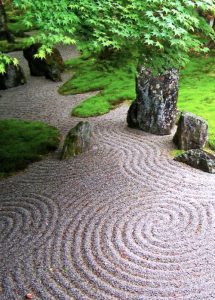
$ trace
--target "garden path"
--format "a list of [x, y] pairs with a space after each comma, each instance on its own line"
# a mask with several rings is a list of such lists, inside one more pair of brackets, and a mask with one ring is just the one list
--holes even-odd
[[[140, 131], [127, 128], [125, 120], [128, 107], [125, 104], [103, 116], [88, 119], [93, 126], [93, 144], [91, 150], [79, 156], [65, 161], [59, 161], [56, 154], [31, 165], [27, 170], [0, 182], [0, 300], [22, 300], [27, 293], [33, 293], [34, 299], [91, 300], [189, 300], [205, 300], [215, 299], [215, 176], [173, 161], [169, 153], [173, 149], [172, 136], [159, 137]], [[58, 83], [54, 83], [43, 78], [30, 77], [28, 73], [28, 81], [26, 85], [2, 92], [0, 100], [0, 118], [16, 118], [44, 121], [59, 128], [63, 136], [79, 119], [70, 116], [71, 108], [85, 98], [87, 95], [62, 96], [57, 93]], [[60, 49], [65, 59], [77, 54], [69, 48]], [[19, 58], [26, 72], [27, 66], [19, 51], [13, 55]], [[64, 74], [65, 81], [71, 74]]]

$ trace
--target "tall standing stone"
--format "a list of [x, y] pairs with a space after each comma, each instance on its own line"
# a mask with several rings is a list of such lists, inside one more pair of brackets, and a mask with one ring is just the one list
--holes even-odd
[[178, 85], [178, 71], [174, 69], [167, 70], [163, 75], [153, 76], [151, 71], [141, 66], [139, 70], [138, 74], [136, 78], [136, 100], [132, 104], [128, 111], [127, 120], [128, 126], [134, 128], [138, 128], [144, 131], [159, 135], [166, 135], [170, 134], [175, 122], [177, 114]]

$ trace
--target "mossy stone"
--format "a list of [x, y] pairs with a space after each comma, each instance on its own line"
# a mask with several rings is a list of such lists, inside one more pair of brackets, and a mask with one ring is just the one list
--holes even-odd
[[80, 122], [73, 128], [69, 131], [65, 139], [64, 145], [61, 154], [60, 158], [62, 159], [66, 159], [80, 154], [87, 150], [89, 148], [91, 139], [91, 127], [89, 123], [90, 122], [82, 122], [84, 121]]

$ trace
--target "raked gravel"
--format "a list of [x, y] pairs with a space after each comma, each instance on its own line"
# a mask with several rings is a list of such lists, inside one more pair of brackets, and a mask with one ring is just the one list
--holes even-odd
[[[90, 151], [77, 157], [64, 161], [59, 161], [57, 153], [29, 166], [27, 170], [0, 182], [0, 300], [23, 300], [26, 294], [31, 293], [35, 299], [90, 300], [208, 300], [215, 299], [215, 175], [205, 173], [172, 160], [169, 152], [173, 149], [172, 136], [162, 137], [127, 128], [125, 119], [128, 106], [125, 104], [103, 116], [88, 119], [93, 127], [93, 142]], [[19, 51], [14, 56], [18, 57], [27, 74], [28, 84], [1, 92], [0, 105], [0, 118], [15, 118], [44, 121], [59, 128], [63, 137], [80, 119], [70, 116], [71, 108], [84, 99], [87, 95], [63, 96], [58, 94], [57, 89], [61, 83], [54, 83], [40, 77], [30, 77], [26, 63]], [[69, 47], [60, 49], [65, 59], [78, 54]], [[62, 76], [64, 81], [70, 77], [72, 73], [66, 73]]]

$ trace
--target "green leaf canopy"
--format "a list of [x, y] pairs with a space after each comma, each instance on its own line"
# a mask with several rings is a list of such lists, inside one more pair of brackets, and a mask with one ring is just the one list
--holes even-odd
[[44, 57], [50, 50], [52, 46], [58, 43], [71, 44], [75, 42], [80, 49], [84, 47], [93, 52], [100, 52], [105, 48], [109, 48], [119, 52], [122, 51], [135, 52], [142, 59], [143, 63], [153, 69], [158, 70], [164, 69], [168, 67], [180, 67], [186, 63], [191, 52], [206, 52], [205, 42], [205, 38], [215, 39], [213, 30], [204, 18], [200, 16], [199, 11], [214, 11], [215, 7], [212, 0], [103, 0], [47, 0], [43, 1], [37, 0], [13, 0], [14, 4], [26, 11], [25, 17], [25, 21], [28, 26], [36, 25], [39, 29], [38, 33], [32, 40], [32, 42], [40, 42], [44, 45], [41, 49], [39, 56]]

